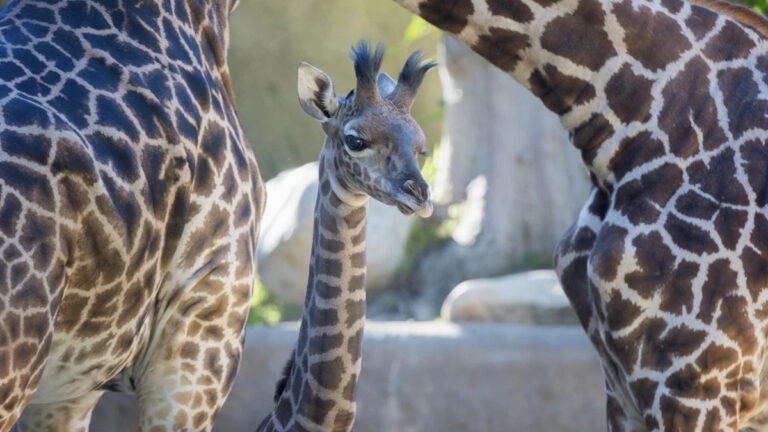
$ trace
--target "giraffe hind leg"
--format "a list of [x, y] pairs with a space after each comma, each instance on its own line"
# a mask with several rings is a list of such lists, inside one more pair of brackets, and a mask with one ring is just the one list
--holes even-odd
[[[54, 322], [64, 284], [64, 267], [54, 259], [56, 247], [53, 241], [55, 229], [50, 219], [24, 211], [20, 199], [10, 193], [0, 194], [0, 211], [4, 216], [0, 221], [0, 432], [7, 431], [15, 424], [23, 409], [28, 404], [39, 384], [52, 341]], [[36, 236], [23, 235], [31, 230]]]
[[64, 401], [46, 404], [31, 404], [27, 406], [17, 424], [18, 432], [88, 432], [92, 412], [103, 391], [92, 391], [80, 397]]

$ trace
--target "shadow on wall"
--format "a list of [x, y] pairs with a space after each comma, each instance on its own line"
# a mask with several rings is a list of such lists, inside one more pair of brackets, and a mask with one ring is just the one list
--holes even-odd
[[[388, 49], [382, 70], [395, 77], [407, 57], [414, 49], [423, 48], [427, 57], [435, 57], [438, 37], [436, 33], [413, 44], [405, 43], [404, 36], [413, 16], [393, 2], [325, 0], [295, 0], [288, 2], [260, 0], [241, 1], [232, 16], [229, 60], [240, 115], [266, 180], [281, 171], [317, 159], [324, 138], [321, 129], [302, 112], [297, 101], [296, 88], [297, 67], [302, 60], [321, 68], [334, 78], [337, 92], [344, 94], [354, 86], [354, 72], [348, 56], [350, 47], [361, 38], [387, 43]], [[413, 113], [424, 129], [430, 144], [439, 141], [441, 128], [440, 85], [436, 72], [429, 76], [420, 90]]]

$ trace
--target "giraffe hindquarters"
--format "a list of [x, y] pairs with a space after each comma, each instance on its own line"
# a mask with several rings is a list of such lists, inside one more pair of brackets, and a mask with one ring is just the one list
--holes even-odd
[[47, 404], [31, 404], [26, 407], [18, 423], [18, 432], [88, 432], [92, 412], [103, 391], [93, 391], [74, 399]]
[[250, 301], [252, 279], [250, 275], [236, 281], [229, 278], [230, 270], [225, 265], [218, 269], [212, 269], [204, 278], [174, 297], [174, 301], [156, 317], [156, 322], [164, 324], [151, 336], [147, 346], [134, 367], [134, 377], [139, 408], [139, 426], [141, 431], [209, 431], [232, 386], [241, 358], [245, 327]]

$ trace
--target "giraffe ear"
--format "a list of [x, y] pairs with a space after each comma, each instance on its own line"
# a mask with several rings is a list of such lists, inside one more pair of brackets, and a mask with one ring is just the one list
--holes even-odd
[[338, 109], [338, 102], [332, 81], [328, 75], [321, 70], [307, 63], [302, 62], [298, 71], [298, 92], [300, 104], [306, 113], [312, 117], [320, 121], [324, 121], [329, 119], [335, 115]]
[[394, 90], [396, 86], [396, 82], [386, 73], [383, 72], [378, 74], [377, 83], [379, 94], [383, 97], [387, 97]]

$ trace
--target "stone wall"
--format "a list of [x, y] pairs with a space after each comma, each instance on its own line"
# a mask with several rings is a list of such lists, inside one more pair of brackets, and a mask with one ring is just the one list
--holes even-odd
[[[355, 430], [361, 432], [504, 432], [531, 431], [590, 432], [605, 430], [603, 385], [598, 359], [582, 330], [575, 327], [528, 327], [494, 324], [457, 325], [440, 323], [369, 322], [366, 327], [362, 376], [358, 388], [358, 414]], [[244, 360], [233, 391], [217, 421], [215, 432], [252, 431], [270, 409], [274, 385], [296, 339], [296, 327], [279, 326], [270, 328], [249, 328]], [[92, 421], [92, 431], [135, 431], [136, 409], [129, 397], [110, 394], [101, 401]]]

